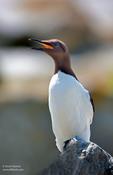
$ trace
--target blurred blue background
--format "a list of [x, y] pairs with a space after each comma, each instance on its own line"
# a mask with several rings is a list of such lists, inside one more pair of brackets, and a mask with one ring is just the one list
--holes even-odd
[[[94, 101], [96, 111], [91, 129], [91, 140], [99, 145], [113, 155], [113, 83], [113, 4], [113, 0], [107, 0], [41, 0], [1, 0], [0, 3], [0, 173], [10, 175], [14, 174], [29, 175], [34, 175], [47, 166], [56, 158], [59, 153], [55, 145], [54, 136], [52, 131], [50, 114], [48, 108], [48, 88], [49, 82], [54, 70], [54, 65], [51, 59], [44, 53], [35, 51], [30, 49], [30, 44], [27, 39], [31, 37], [39, 39], [46, 39], [57, 38], [63, 40], [69, 46], [73, 68], [78, 78], [82, 83], [86, 87], [91, 91]], [[21, 172], [7, 172], [3, 171], [3, 165], [19, 165], [25, 170]]]

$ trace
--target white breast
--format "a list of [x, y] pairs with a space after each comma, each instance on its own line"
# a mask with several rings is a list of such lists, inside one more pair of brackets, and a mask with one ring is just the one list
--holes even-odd
[[56, 139], [56, 144], [59, 150], [62, 151], [63, 149], [64, 142], [69, 139], [75, 136], [79, 136], [86, 141], [89, 141], [90, 137], [90, 125], [92, 121], [93, 115], [93, 110], [92, 106], [90, 102], [90, 97], [88, 91], [83, 87], [79, 81], [78, 81], [72, 76], [59, 71], [58, 73], [53, 76], [50, 82], [49, 89], [49, 107], [51, 115], [53, 132], [54, 132]]

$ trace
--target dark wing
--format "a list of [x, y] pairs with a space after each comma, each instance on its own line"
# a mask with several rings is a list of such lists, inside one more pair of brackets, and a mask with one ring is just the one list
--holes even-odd
[[95, 108], [93, 99], [91, 93], [89, 92], [90, 98], [90, 102], [91, 102], [93, 109], [94, 114], [95, 112]]

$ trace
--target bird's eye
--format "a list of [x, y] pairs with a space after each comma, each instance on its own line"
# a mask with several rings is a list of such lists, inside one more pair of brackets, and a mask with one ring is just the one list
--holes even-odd
[[55, 42], [54, 45], [56, 48], [61, 48], [65, 53], [65, 49], [63, 45], [59, 42]]
[[59, 42], [55, 42], [54, 45], [56, 47], [60, 47], [60, 46]]

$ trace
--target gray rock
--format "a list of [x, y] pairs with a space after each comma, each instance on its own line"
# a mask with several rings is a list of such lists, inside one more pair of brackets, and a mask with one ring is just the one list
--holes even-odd
[[113, 157], [97, 145], [96, 144], [91, 142], [87, 143], [80, 140], [78, 141], [71, 140], [66, 148], [63, 153], [60, 154], [56, 161], [52, 163], [49, 167], [41, 172], [40, 175], [113, 175]]

